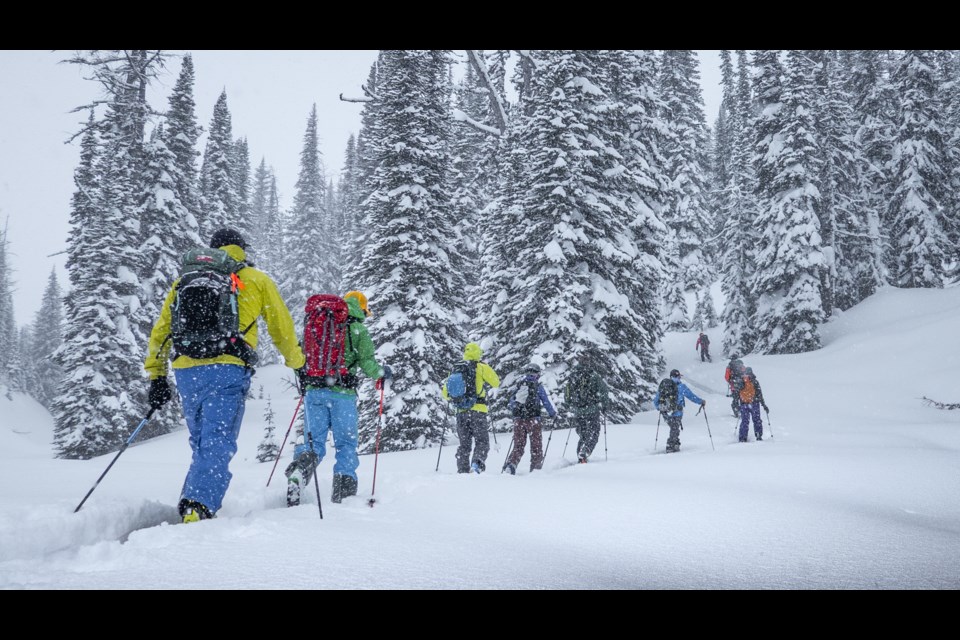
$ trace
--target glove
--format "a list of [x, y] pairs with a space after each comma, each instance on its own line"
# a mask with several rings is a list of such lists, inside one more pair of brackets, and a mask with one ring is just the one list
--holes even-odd
[[296, 376], [297, 382], [298, 391], [301, 396], [305, 395], [306, 387], [306, 366], [304, 366], [295, 370], [294, 372]]
[[149, 404], [152, 410], [159, 410], [171, 399], [172, 395], [166, 376], [151, 379], [148, 395]]
[[769, 409], [767, 405], [764, 403], [762, 403], [763, 409], [764, 407], [765, 412], [769, 413]]
[[706, 401], [704, 400], [702, 400], [701, 405], [701, 407], [705, 408], [706, 404]]
[[382, 368], [384, 372], [382, 378], [387, 381], [392, 379], [392, 368], [388, 365], [384, 364]]

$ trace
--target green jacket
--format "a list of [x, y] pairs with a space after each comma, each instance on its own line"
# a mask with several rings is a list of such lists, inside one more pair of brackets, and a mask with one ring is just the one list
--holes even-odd
[[[359, 367], [368, 377], [375, 379], [381, 378], [384, 374], [384, 370], [377, 362], [375, 356], [375, 348], [367, 330], [363, 323], [365, 316], [356, 298], [351, 297], [345, 300], [348, 306], [350, 320], [348, 324], [349, 335], [345, 339], [344, 365], [351, 374], [356, 374]], [[340, 393], [356, 395], [356, 389], [334, 386], [332, 390]], [[309, 385], [308, 388], [320, 388]]]
[[[572, 409], [574, 416], [581, 417], [595, 416], [606, 410], [608, 403], [608, 387], [596, 372], [577, 368], [572, 371], [564, 390], [564, 396], [565, 404]], [[575, 397], [579, 402], [575, 403]]]
[[[242, 328], [252, 326], [243, 338], [254, 350], [258, 343], [258, 327], [254, 320], [262, 316], [266, 322], [271, 339], [284, 358], [286, 365], [294, 369], [302, 367], [305, 363], [305, 357], [297, 341], [296, 332], [292, 318], [273, 280], [263, 272], [251, 267], [245, 267], [236, 273], [242, 284], [238, 293], [239, 323]], [[151, 379], [167, 376], [170, 348], [171, 308], [180, 279], [174, 282], [164, 301], [160, 315], [151, 332], [144, 367]], [[245, 365], [240, 358], [228, 354], [206, 359], [196, 359], [181, 355], [172, 362], [174, 370], [212, 364], [230, 364]], [[234, 260], [243, 261], [247, 258], [244, 250], [237, 245], [228, 245], [220, 248], [228, 253]]]

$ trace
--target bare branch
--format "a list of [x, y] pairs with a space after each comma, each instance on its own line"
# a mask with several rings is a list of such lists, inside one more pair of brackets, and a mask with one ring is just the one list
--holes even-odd
[[453, 120], [467, 125], [481, 132], [499, 137], [502, 136], [502, 131], [490, 126], [480, 123], [459, 109], [453, 109], [452, 114]]
[[360, 86], [365, 95], [374, 100], [378, 100], [379, 96], [372, 91], [366, 84]]
[[466, 50], [468, 58], [487, 90], [491, 108], [494, 117], [497, 121], [499, 132], [497, 135], [502, 135], [502, 132], [506, 131], [507, 119], [506, 112], [499, 95], [490, 77], [484, 61], [479, 55], [476, 50]]
[[945, 403], [933, 400], [923, 396], [922, 399], [929, 405], [939, 409], [951, 410], [960, 409], [960, 403]]

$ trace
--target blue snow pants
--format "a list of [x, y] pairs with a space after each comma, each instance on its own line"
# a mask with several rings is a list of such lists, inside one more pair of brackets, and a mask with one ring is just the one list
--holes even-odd
[[237, 451], [237, 439], [244, 412], [246, 395], [250, 386], [251, 370], [242, 366], [229, 364], [214, 364], [174, 370], [189, 433], [189, 441], [192, 451], [192, 461], [182, 488], [181, 498], [199, 502], [215, 513], [221, 508], [223, 499], [232, 477], [228, 467], [230, 461]]
[[750, 421], [752, 416], [755, 435], [758, 439], [762, 437], [763, 431], [763, 425], [760, 410], [760, 401], [755, 401], [752, 403], [740, 405], [740, 411], [741, 419], [739, 431], [739, 441], [743, 442], [747, 441]]
[[[360, 464], [357, 453], [358, 429], [357, 395], [342, 393], [326, 388], [311, 388], [306, 391], [304, 403], [306, 427], [312, 435], [314, 450], [318, 457], [318, 463], [323, 460], [326, 453], [327, 432], [332, 429], [334, 446], [336, 450], [336, 462], [333, 470], [334, 474], [346, 475], [358, 480], [356, 470]], [[305, 433], [305, 441], [294, 448], [294, 460], [311, 449]]]

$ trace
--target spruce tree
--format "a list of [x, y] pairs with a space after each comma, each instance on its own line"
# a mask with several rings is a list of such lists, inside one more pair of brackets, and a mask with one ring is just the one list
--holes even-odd
[[757, 250], [757, 270], [754, 276], [754, 288], [759, 297], [755, 321], [757, 336], [756, 349], [763, 353], [797, 353], [818, 349], [820, 345], [819, 325], [823, 318], [820, 271], [823, 263], [817, 211], [820, 196], [817, 185], [820, 153], [811, 108], [815, 94], [813, 62], [804, 51], [792, 50], [788, 53], [785, 80], [781, 85], [776, 51], [757, 51], [757, 65], [762, 75], [758, 82], [759, 114], [755, 122], [755, 165], [758, 178], [759, 212], [756, 223], [761, 235]]
[[326, 208], [326, 183], [317, 139], [317, 114], [315, 104], [308, 118], [303, 146], [300, 156], [300, 170], [289, 223], [285, 230], [284, 252], [284, 265], [281, 271], [281, 289], [297, 325], [298, 334], [302, 329], [303, 313], [307, 299], [312, 295], [323, 293], [336, 293], [338, 283], [331, 265], [331, 253], [334, 242], [328, 222]]
[[193, 91], [195, 77], [191, 54], [186, 54], [183, 59], [180, 74], [169, 99], [163, 141], [168, 150], [175, 156], [171, 174], [174, 184], [175, 199], [180, 202], [186, 211], [169, 233], [170, 240], [177, 254], [181, 255], [194, 246], [205, 244], [200, 237], [200, 189], [197, 160], [201, 153], [196, 149], [201, 130], [196, 118]]
[[215, 230], [237, 223], [238, 213], [236, 186], [233, 171], [234, 146], [231, 119], [227, 104], [227, 97], [225, 89], [216, 102], [208, 134], [201, 171], [201, 196], [202, 214], [200, 222], [200, 234], [202, 239], [208, 239]]
[[23, 391], [19, 373], [20, 363], [19, 340], [19, 332], [15, 320], [13, 296], [14, 284], [11, 275], [10, 262], [8, 256], [9, 250], [8, 233], [5, 227], [0, 234], [0, 383], [15, 391]]
[[275, 415], [272, 406], [270, 397], [268, 397], [266, 407], [264, 411], [263, 418], [265, 425], [264, 435], [262, 440], [258, 447], [257, 459], [262, 463], [276, 460], [279, 455], [279, 447], [274, 436], [275, 429], [274, 422]]
[[712, 270], [709, 266], [704, 244], [709, 236], [712, 225], [707, 200], [707, 130], [698, 63], [695, 52], [691, 50], [669, 50], [664, 52], [661, 73], [661, 95], [664, 106], [664, 117], [670, 132], [666, 154], [669, 163], [667, 171], [673, 187], [665, 216], [676, 237], [680, 271], [677, 275], [682, 282], [685, 291], [697, 290], [712, 280]]
[[258, 260], [258, 266], [265, 265], [266, 257], [265, 245], [267, 233], [266, 229], [268, 222], [267, 208], [268, 200], [269, 179], [270, 175], [264, 157], [260, 162], [254, 173], [250, 201], [250, 216], [252, 230], [249, 241], [257, 248]]
[[[390, 403], [385, 407], [381, 450], [395, 450], [426, 446], [438, 440], [442, 424], [436, 419], [446, 411], [438, 386], [446, 377], [450, 365], [459, 359], [464, 345], [463, 264], [458, 247], [451, 242], [453, 224], [446, 179], [449, 166], [450, 105], [448, 91], [448, 57], [445, 51], [405, 51], [381, 51], [377, 87], [380, 119], [376, 128], [377, 139], [365, 139], [380, 154], [372, 179], [374, 189], [366, 202], [370, 238], [364, 251], [356, 283], [368, 296], [374, 316], [367, 322], [381, 360], [392, 365], [394, 372]], [[373, 445], [377, 421], [370, 402], [361, 422], [360, 440], [368, 449]]]
[[928, 50], [906, 50], [893, 73], [891, 81], [901, 99], [897, 134], [891, 162], [894, 191], [888, 210], [896, 256], [896, 285], [902, 287], [938, 288], [943, 286], [944, 232], [938, 213], [946, 198], [947, 178], [942, 169], [944, 162], [944, 136], [937, 107], [937, 81], [932, 52]]
[[[231, 152], [231, 178], [233, 182], [233, 191], [235, 195], [235, 209], [234, 218], [228, 221], [228, 225], [238, 230], [245, 239], [251, 240], [256, 231], [256, 226], [251, 214], [250, 192], [251, 188], [251, 170], [249, 148], [246, 138], [240, 138], [234, 142]], [[252, 250], [256, 251], [257, 247], [251, 244]]]
[[54, 269], [51, 270], [47, 285], [44, 291], [40, 308], [35, 315], [32, 327], [29, 354], [29, 359], [33, 364], [36, 376], [36, 385], [32, 394], [41, 404], [49, 409], [60, 390], [60, 381], [63, 375], [63, 371], [54, 360], [53, 356], [62, 343], [64, 328], [63, 295]]

